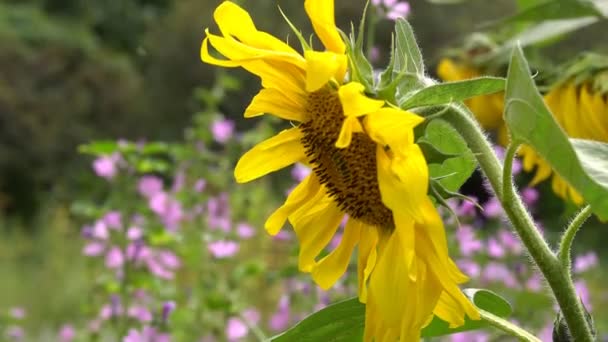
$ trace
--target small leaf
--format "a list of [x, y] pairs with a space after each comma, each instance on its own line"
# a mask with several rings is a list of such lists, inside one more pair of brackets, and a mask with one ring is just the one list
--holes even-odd
[[427, 163], [430, 164], [441, 164], [448, 159], [459, 156], [454, 154], [447, 154], [440, 151], [434, 146], [423, 138], [420, 138], [416, 143], [421, 149]]
[[404, 70], [409, 73], [420, 75], [424, 75], [424, 65], [423, 58], [411, 26], [405, 19], [399, 18], [396, 22], [395, 32], [396, 34], [396, 46], [394, 68], [395, 72], [399, 73], [400, 71]]
[[458, 190], [470, 176], [475, 169], [476, 165], [475, 159], [472, 153], [468, 148], [466, 143], [455, 129], [445, 121], [440, 119], [434, 119], [428, 123], [425, 132], [425, 136], [424, 140], [430, 143], [439, 151], [444, 154], [458, 156], [445, 160], [441, 165], [435, 164], [429, 164], [429, 170], [431, 178], [440, 179], [439, 182], [448, 190], [454, 192]]
[[96, 155], [96, 156], [103, 155], [108, 155], [118, 151], [118, 143], [115, 141], [111, 141], [95, 141], [88, 144], [82, 145], [79, 146], [79, 151], [80, 153]]
[[570, 141], [546, 106], [531, 77], [528, 65], [520, 47], [516, 47], [513, 53], [508, 73], [506, 94], [505, 117], [510, 133], [514, 140], [523, 142], [531, 146], [542, 158], [548, 162], [557, 173], [573, 186], [601, 219], [608, 219], [608, 169], [606, 160], [608, 160], [608, 144], [578, 140]]
[[455, 102], [460, 102], [469, 98], [477, 96], [490, 94], [503, 91], [505, 86], [505, 79], [494, 77], [482, 77], [460, 81], [443, 83], [427, 87], [416, 92], [400, 104], [401, 109], [409, 109], [419, 107], [440, 105]]
[[402, 97], [411, 92], [423, 87], [424, 67], [423, 58], [413, 32], [412, 28], [405, 19], [400, 18], [396, 21], [395, 32], [396, 37], [395, 46], [393, 53], [394, 60], [393, 67], [393, 80], [398, 80], [397, 88], [398, 92], [397, 98]]

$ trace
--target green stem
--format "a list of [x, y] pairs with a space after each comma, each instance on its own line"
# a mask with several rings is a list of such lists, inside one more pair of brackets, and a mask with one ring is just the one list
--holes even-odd
[[590, 206], [588, 205], [576, 214], [570, 224], [565, 231], [562, 237], [559, 247], [559, 253], [558, 255], [563, 269], [568, 271], [570, 278], [571, 268], [571, 246], [576, 234], [580, 228], [588, 218], [592, 215], [592, 211]]
[[[452, 106], [452, 110], [444, 116], [460, 133], [477, 159], [481, 169], [485, 174], [502, 205], [514, 228], [536, 264], [546, 279], [560, 307], [574, 341], [581, 342], [593, 342], [593, 336], [585, 318], [584, 311], [571, 279], [562, 267], [557, 257], [549, 247], [536, 226], [530, 214], [526, 209], [520, 197], [516, 192], [512, 184], [511, 170], [507, 169], [503, 174], [501, 166], [488, 140], [470, 112], [461, 106]], [[512, 159], [515, 153], [516, 147], [511, 147], [507, 154], [507, 166], [512, 165]]]
[[491, 325], [498, 329], [518, 338], [522, 341], [537, 342], [542, 342], [541, 340], [534, 336], [530, 333], [514, 324], [500, 317], [493, 314], [482, 309], [478, 309], [482, 319], [487, 322]]

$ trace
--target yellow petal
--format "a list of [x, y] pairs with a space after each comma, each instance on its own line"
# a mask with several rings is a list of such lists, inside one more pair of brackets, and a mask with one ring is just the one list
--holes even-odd
[[316, 196], [308, 202], [313, 205], [303, 206], [297, 211], [288, 217], [293, 226], [300, 244], [299, 261], [299, 269], [304, 272], [311, 272], [316, 263], [316, 258], [327, 245], [335, 234], [344, 215], [338, 207], [333, 199], [323, 192], [326, 190], [320, 189], [321, 196]]
[[534, 186], [547, 179], [551, 176], [552, 172], [552, 169], [550, 165], [546, 162], [539, 156], [537, 156], [537, 161], [536, 159], [537, 167], [536, 172], [534, 177], [533, 178], [530, 182], [530, 186]]
[[579, 110], [577, 88], [574, 84], [571, 84], [566, 86], [560, 97], [561, 102], [560, 107], [555, 109], [557, 113], [562, 113], [563, 121], [563, 127], [569, 137], [582, 138], [586, 136], [582, 124], [583, 118], [580, 117]]
[[208, 48], [205, 44], [206, 39], [221, 55], [224, 56], [234, 64], [238, 63], [242, 64], [246, 62], [257, 60], [263, 60], [268, 62], [279, 61], [286, 62], [298, 67], [303, 71], [306, 67], [306, 62], [302, 56], [296, 53], [261, 49], [247, 45], [237, 40], [230, 36], [224, 37], [212, 34], [206, 31], [206, 36], [201, 51], [201, 57], [206, 63], [217, 64], [212, 62], [217, 60], [209, 56]]
[[292, 128], [283, 131], [271, 138], [260, 143], [247, 152], [241, 157], [236, 166], [234, 171], [237, 182], [242, 183], [256, 179], [269, 173], [283, 168], [306, 158], [304, 147], [300, 141], [302, 134], [298, 128]]
[[367, 282], [373, 270], [376, 263], [377, 255], [376, 247], [379, 239], [376, 227], [364, 225], [361, 231], [361, 236], [358, 253], [358, 278], [359, 298], [362, 303], [365, 303], [367, 299]]
[[319, 38], [326, 48], [326, 49], [339, 54], [344, 54], [346, 48], [335, 25], [334, 12], [334, 0], [305, 0], [305, 9], [307, 14], [311, 21], [313, 27]]
[[349, 146], [352, 139], [352, 133], [363, 132], [363, 129], [359, 121], [356, 117], [351, 116], [344, 119], [338, 139], [334, 145], [338, 148], [345, 148]]
[[594, 95], [591, 90], [589, 84], [582, 86], [580, 92], [580, 109], [584, 125], [585, 123], [590, 136], [590, 139], [600, 141], [608, 141], [608, 112], [604, 108], [602, 96], [600, 93]]
[[253, 99], [251, 103], [247, 108], [244, 115], [247, 118], [258, 116], [266, 113], [271, 114], [286, 120], [293, 120], [301, 122], [305, 121], [306, 117], [306, 101], [304, 97], [299, 94], [291, 94], [291, 96], [287, 96], [281, 91], [271, 88], [265, 88], [260, 91]]
[[411, 145], [405, 155], [393, 156], [392, 160], [382, 146], [378, 145], [377, 150], [377, 157], [378, 179], [382, 200], [385, 205], [394, 212], [399, 212], [403, 211], [419, 223], [423, 218], [423, 213], [419, 204], [427, 199], [427, 194], [429, 178], [428, 173], [428, 167], [420, 149], [417, 145]]
[[351, 255], [356, 245], [360, 239], [360, 235], [363, 224], [353, 219], [349, 219], [344, 229], [344, 233], [341, 241], [337, 248], [325, 257], [319, 261], [312, 271], [312, 276], [316, 283], [322, 288], [326, 290], [330, 288], [345, 272], [351, 258]]
[[333, 53], [334, 52], [320, 52], [309, 50], [303, 53], [307, 63], [306, 86], [306, 90], [309, 92], [313, 92], [319, 89], [328, 83], [330, 79], [334, 78], [341, 83], [344, 77], [348, 63], [346, 55]]
[[445, 58], [440, 61], [438, 66], [437, 73], [439, 77], [443, 80], [448, 81], [458, 81], [472, 78], [480, 76], [479, 71], [474, 68], [468, 66], [464, 64], [457, 63], [450, 59]]
[[380, 144], [390, 146], [392, 150], [402, 150], [406, 146], [413, 143], [414, 139], [413, 129], [419, 124], [424, 121], [424, 118], [410, 112], [392, 108], [386, 107], [369, 114], [365, 117], [364, 121], [365, 129], [371, 139]]
[[363, 92], [365, 88], [363, 85], [357, 82], [351, 82], [340, 87], [338, 92], [345, 116], [360, 116], [377, 111], [384, 105], [384, 101], [372, 99], [366, 96]]
[[291, 214], [310, 200], [317, 194], [320, 188], [320, 184], [314, 173], [312, 173], [296, 186], [288, 196], [284, 204], [275, 211], [265, 222], [265, 228], [269, 234], [274, 236], [280, 231], [288, 217]]
[[[284, 89], [284, 92], [296, 94], [304, 94], [305, 89], [305, 78], [304, 69], [293, 62], [293, 56], [281, 61], [281, 56], [285, 57], [285, 54], [274, 55], [266, 53], [262, 54], [251, 54], [251, 51], [242, 51], [241, 46], [233, 40], [228, 40], [221, 37], [208, 34], [201, 47], [201, 61], [214, 65], [225, 67], [242, 67], [248, 71], [260, 77], [265, 88]], [[214, 58], [209, 52], [209, 42], [222, 54], [228, 58], [228, 60]]]
[[273, 36], [267, 33], [257, 30], [250, 16], [246, 11], [236, 4], [229, 1], [225, 1], [217, 7], [214, 13], [214, 18], [223, 36], [233, 36], [243, 43], [257, 48], [270, 50], [287, 52], [296, 54], [297, 52], [287, 44]]

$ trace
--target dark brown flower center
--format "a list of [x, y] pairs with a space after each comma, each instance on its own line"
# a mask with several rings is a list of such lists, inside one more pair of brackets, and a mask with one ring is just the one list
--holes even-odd
[[340, 208], [351, 217], [371, 225], [389, 229], [394, 227], [392, 212], [382, 202], [377, 178], [376, 145], [365, 133], [354, 133], [350, 145], [343, 149], [335, 147], [344, 119], [343, 109], [337, 92], [325, 88], [308, 95], [307, 110], [309, 120], [299, 126], [303, 134], [302, 143], [306, 150], [307, 155], [316, 175], [327, 189], [328, 193], [336, 202]]

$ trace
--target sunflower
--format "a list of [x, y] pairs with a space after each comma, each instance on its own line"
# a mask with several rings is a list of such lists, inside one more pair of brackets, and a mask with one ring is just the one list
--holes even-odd
[[[200, 49], [203, 62], [226, 67], [241, 67], [261, 78], [262, 88], [245, 111], [245, 117], [253, 117], [267, 113], [292, 122], [294, 126], [260, 143], [244, 154], [235, 167], [235, 177], [238, 182], [247, 182], [298, 162], [311, 166], [313, 172], [293, 189], [285, 201], [266, 221], [265, 228], [272, 235], [277, 234], [289, 220], [300, 243], [298, 262], [301, 271], [310, 273], [317, 284], [325, 289], [331, 287], [345, 272], [354, 249], [358, 245], [359, 300], [366, 304], [365, 340], [387, 341], [391, 340], [414, 341], [419, 339], [421, 329], [436, 315], [454, 327], [463, 325], [465, 316], [479, 320], [479, 313], [457, 286], [467, 280], [449, 257], [443, 223], [427, 193], [429, 179], [428, 168], [420, 148], [414, 141], [413, 128], [424, 120], [420, 116], [394, 107], [382, 100], [367, 97], [363, 84], [345, 81], [349, 63], [345, 45], [335, 25], [333, 0], [306, 0], [304, 4], [314, 30], [326, 51], [315, 51], [304, 44], [304, 53], [300, 54], [282, 41], [257, 29], [247, 12], [232, 2], [223, 2], [213, 14], [222, 35], [207, 34]], [[334, 235], [345, 216], [348, 218], [340, 244], [326, 256], [319, 257]], [[210, 54], [210, 45], [226, 59], [217, 59]]]
[[[603, 92], [590, 80], [579, 84], [573, 80], [569, 80], [561, 84], [554, 86], [544, 97], [545, 102], [560, 126], [569, 137], [608, 142], [608, 100]], [[553, 173], [550, 165], [544, 160], [529, 146], [522, 146], [518, 153], [522, 156], [524, 169], [529, 172], [536, 168], [535, 175], [531, 182], [532, 186], [551, 177], [553, 191], [562, 198], [571, 200], [575, 205], [583, 205], [583, 197], [560, 176]]]
[[[497, 134], [497, 139], [500, 144], [504, 146], [508, 145], [508, 137], [505, 124], [503, 120], [504, 96], [504, 92], [474, 97], [465, 101], [466, 106], [469, 108], [483, 128], [488, 131], [495, 131]], [[482, 71], [476, 67], [463, 62], [457, 62], [448, 58], [443, 58], [440, 62], [437, 68], [437, 73], [440, 78], [445, 81], [459, 81], [483, 76]]]

